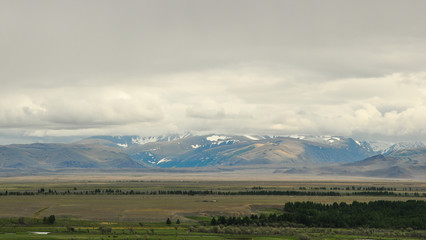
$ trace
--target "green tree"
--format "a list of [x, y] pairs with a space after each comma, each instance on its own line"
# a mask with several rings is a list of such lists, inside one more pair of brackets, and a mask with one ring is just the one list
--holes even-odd
[[48, 223], [51, 224], [53, 224], [55, 221], [56, 220], [55, 215], [50, 215], [48, 219]]
[[177, 218], [176, 224], [180, 224], [180, 220], [178, 219]]
[[171, 222], [170, 218], [167, 218], [166, 223], [168, 226], [169, 224], [170, 226]]
[[55, 221], [56, 220], [55, 215], [51, 215], [48, 217], [44, 217], [43, 219], [43, 223], [49, 224], [53, 224]]

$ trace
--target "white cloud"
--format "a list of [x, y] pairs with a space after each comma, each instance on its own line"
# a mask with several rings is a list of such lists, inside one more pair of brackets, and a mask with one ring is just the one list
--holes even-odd
[[209, 132], [242, 133], [246, 132], [263, 134], [272, 132], [278, 134], [306, 133], [340, 135], [378, 135], [399, 137], [420, 135], [426, 132], [423, 122], [426, 120], [425, 89], [422, 83], [425, 73], [413, 73], [409, 75], [397, 73], [377, 78], [357, 78], [315, 82], [300, 82], [291, 75], [266, 69], [237, 68], [190, 73], [184, 73], [153, 77], [154, 83], [147, 87], [136, 84], [131, 80], [128, 85], [113, 85], [97, 87], [85, 86], [44, 89], [29, 89], [20, 91], [21, 95], [5, 94], [1, 100], [0, 119], [2, 128], [23, 128], [29, 136], [54, 136], [100, 134], [140, 134], [191, 130]]
[[210, 2], [188, 1], [165, 4], [154, 2], [131, 2], [124, 4], [108, 1], [77, 2], [73, 1], [52, 2], [48, 1], [24, 5], [18, 2], [11, 1], [0, 3], [0, 53], [0, 84], [0, 134], [14, 140], [24, 135], [41, 137], [78, 136], [104, 134], [134, 134], [151, 135], [170, 132], [193, 131], [225, 133], [290, 134], [295, 133], [341, 135], [382, 138], [424, 138], [426, 97], [426, 54], [424, 2], [416, 1], [408, 4], [397, 1], [379, 1], [365, 3], [357, 1], [305, 1], [301, 2], [289, 1], [218, 1]]
[[[46, 89], [29, 89], [20, 91], [21, 95], [5, 94], [1, 100], [0, 119], [2, 128], [22, 128], [30, 136], [54, 136], [100, 134], [143, 134], [148, 127], [151, 133], [181, 131], [189, 130], [234, 133], [243, 133], [247, 131], [260, 134], [274, 132], [278, 134], [306, 133], [340, 135], [378, 135], [399, 137], [423, 134], [426, 130], [423, 123], [426, 119], [425, 89], [422, 85], [425, 73], [421, 72], [408, 75], [397, 73], [377, 78], [357, 78], [315, 82], [301, 82], [280, 72], [246, 68], [232, 70], [228, 69], [153, 77], [155, 83], [148, 87], [141, 86], [129, 81], [129, 85], [110, 85], [97, 88], [84, 86]], [[238, 86], [244, 88], [241, 92]]]

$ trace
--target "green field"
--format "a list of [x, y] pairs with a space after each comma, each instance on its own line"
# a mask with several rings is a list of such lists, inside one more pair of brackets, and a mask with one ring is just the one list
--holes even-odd
[[[423, 239], [426, 235], [425, 230], [399, 229], [342, 229], [308, 228], [300, 226], [209, 226], [209, 220], [215, 216], [248, 216], [252, 214], [261, 214], [280, 213], [287, 202], [308, 201], [323, 203], [345, 202], [350, 203], [354, 201], [365, 202], [380, 200], [398, 201], [415, 200], [426, 200], [422, 195], [426, 190], [426, 183], [418, 182], [294, 182], [205, 181], [53, 181], [49, 182], [37, 181], [8, 181], [1, 182], [0, 192], [34, 193], [34, 195], [0, 195], [0, 239]], [[146, 194], [166, 190], [228, 192], [257, 191], [335, 191], [341, 193], [341, 196], [302, 196], [197, 194], [193, 195], [179, 194]], [[348, 193], [370, 191], [377, 189], [391, 189], [402, 196], [386, 196], [344, 195]], [[44, 224], [42, 219], [51, 215], [57, 216], [54, 224]], [[123, 194], [127, 191], [142, 192], [144, 194]], [[46, 235], [39, 235], [32, 232], [50, 232]], [[166, 218], [171, 219], [172, 225], [166, 225]], [[113, 190], [112, 194], [104, 190]], [[175, 224], [179, 218], [180, 224]], [[45, 190], [40, 194], [40, 189]]]

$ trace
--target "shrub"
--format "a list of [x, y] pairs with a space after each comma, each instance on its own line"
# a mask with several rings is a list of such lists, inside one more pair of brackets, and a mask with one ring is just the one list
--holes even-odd
[[299, 237], [300, 240], [311, 240], [310, 236], [306, 234], [300, 234]]

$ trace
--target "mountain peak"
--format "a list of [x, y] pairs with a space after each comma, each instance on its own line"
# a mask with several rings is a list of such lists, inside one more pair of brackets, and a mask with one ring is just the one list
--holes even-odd
[[409, 141], [393, 143], [392, 142], [376, 141], [368, 141], [368, 143], [375, 152], [385, 155], [388, 155], [400, 150], [411, 149], [423, 148], [426, 147], [424, 143], [420, 141]]

